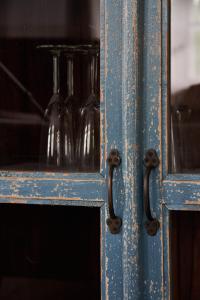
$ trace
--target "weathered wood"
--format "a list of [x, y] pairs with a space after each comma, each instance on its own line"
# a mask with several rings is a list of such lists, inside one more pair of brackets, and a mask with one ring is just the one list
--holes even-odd
[[[142, 137], [143, 141], [143, 157], [147, 149], [155, 149], [158, 154], [160, 161], [162, 162], [161, 140], [162, 131], [161, 120], [161, 78], [162, 80], [161, 73], [162, 72], [161, 65], [162, 61], [161, 54], [162, 47], [161, 22], [161, 1], [144, 1], [140, 7], [140, 50], [142, 51], [140, 59], [140, 95], [143, 107], [143, 112], [142, 117], [143, 121], [143, 125], [142, 129], [143, 133]], [[153, 215], [160, 220], [160, 229], [155, 237], [148, 236], [144, 228], [144, 221], [142, 213], [141, 216], [142, 225], [141, 232], [140, 254], [143, 271], [141, 278], [142, 286], [142, 292], [141, 299], [163, 299], [164, 295], [163, 286], [163, 252], [162, 211], [161, 202], [160, 204], [161, 195], [160, 191], [162, 174], [162, 164], [161, 162], [158, 169], [152, 171], [150, 180], [151, 204]]]

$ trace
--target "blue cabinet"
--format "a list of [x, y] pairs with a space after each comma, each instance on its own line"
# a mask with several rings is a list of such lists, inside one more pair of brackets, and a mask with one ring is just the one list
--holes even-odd
[[[174, 282], [180, 279], [174, 278], [172, 262], [176, 261], [177, 257], [172, 258], [173, 254], [171, 248], [175, 223], [172, 219], [176, 212], [187, 211], [199, 211], [199, 174], [192, 171], [183, 173], [172, 172], [171, 162], [178, 152], [173, 152], [170, 132], [174, 130], [170, 115], [171, 105], [170, 100], [170, 42], [171, 6], [169, 1], [106, 0], [100, 2], [100, 172], [58, 172], [9, 170], [5, 168], [0, 172], [0, 205], [9, 204], [40, 205], [44, 206], [79, 207], [98, 208], [100, 213], [100, 234], [101, 300], [174, 299]], [[144, 180], [145, 168], [143, 160], [147, 149], [155, 149], [159, 159], [159, 166], [153, 169], [149, 178], [149, 197], [152, 216], [159, 221], [159, 228], [155, 235], [149, 235], [145, 229], [146, 216], [144, 212]], [[108, 197], [108, 180], [109, 170], [107, 158], [112, 149], [118, 149], [121, 159], [121, 164], [113, 171], [113, 201], [115, 214], [122, 219], [122, 226], [119, 233], [113, 235], [109, 230], [106, 221], [109, 216]], [[82, 32], [77, 27], [77, 33]]]

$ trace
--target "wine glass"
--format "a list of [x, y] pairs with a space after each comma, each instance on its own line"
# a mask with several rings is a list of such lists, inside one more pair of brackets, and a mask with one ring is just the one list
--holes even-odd
[[99, 169], [100, 153], [100, 129], [99, 131], [100, 123], [100, 102], [99, 98], [98, 77], [98, 67], [99, 49], [95, 47], [89, 51], [90, 63], [90, 95], [87, 100], [85, 105], [80, 109], [80, 124], [77, 141], [77, 150], [76, 152], [80, 170], [83, 171], [95, 172]]
[[[76, 120], [78, 107], [78, 99], [76, 95], [75, 94], [75, 84], [74, 80], [75, 74], [75, 65], [74, 67], [75, 57], [78, 52], [78, 48], [74, 47], [75, 48], [70, 47], [72, 48], [67, 48], [64, 53], [67, 61], [67, 95], [65, 99], [65, 104], [67, 108], [68, 111], [70, 111], [71, 120], [71, 124], [73, 131], [73, 144], [75, 145], [76, 142], [75, 135], [77, 128]], [[75, 151], [75, 146], [74, 149]]]
[[74, 150], [73, 133], [71, 113], [67, 106], [65, 101], [60, 92], [59, 64], [61, 51], [63, 51], [63, 46], [54, 46], [44, 45], [39, 47], [41, 48], [48, 49], [52, 55], [53, 59], [53, 94], [47, 107], [45, 112], [44, 119], [46, 120], [48, 128], [48, 132], [46, 138], [46, 163], [49, 168], [55, 168], [61, 170], [70, 170], [73, 164], [74, 156]]

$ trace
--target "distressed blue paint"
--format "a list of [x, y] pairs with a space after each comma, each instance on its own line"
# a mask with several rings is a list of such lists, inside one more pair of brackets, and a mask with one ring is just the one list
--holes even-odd
[[[122, 108], [122, 31], [122, 0], [118, 1], [112, 0], [105, 0], [105, 37], [103, 46], [105, 55], [104, 76], [105, 74], [105, 88], [104, 86], [105, 96], [106, 117], [105, 128], [105, 154], [107, 158], [111, 148], [117, 148], [121, 154], [122, 152], [122, 122], [121, 124], [122, 118], [121, 114]], [[106, 299], [115, 300], [119, 300], [123, 299], [123, 285], [122, 262], [122, 233], [113, 236], [108, 230], [106, 225], [105, 240], [105, 260], [104, 271], [106, 272], [105, 279]], [[123, 194], [123, 190], [121, 178], [122, 171], [121, 170], [122, 166], [115, 172], [115, 178], [119, 178], [121, 179], [114, 182], [114, 194], [116, 215], [122, 216], [124, 199]], [[107, 217], [107, 208], [105, 211], [105, 217]]]
[[197, 205], [195, 206], [200, 205], [200, 182], [192, 181], [172, 181], [174, 180], [168, 181], [168, 180], [163, 182], [163, 200], [166, 205], [180, 205], [184, 206], [196, 204]]
[[200, 174], [168, 174], [164, 179], [164, 180], [169, 181], [198, 181], [196, 182], [200, 181]]
[[182, 205], [174, 204], [170, 204], [165, 207], [168, 207], [166, 208], [170, 210], [185, 211], [200, 211], [200, 206], [198, 205], [193, 204], [192, 206], [192, 204], [188, 205], [184, 205], [180, 204]]
[[23, 171], [19, 172], [15, 171], [1, 171], [0, 174], [0, 180], [6, 178], [14, 178], [12, 179], [19, 178], [27, 179], [28, 178], [41, 180], [46, 179], [57, 180], [55, 179], [70, 180], [94, 180], [94, 181], [103, 179], [103, 175], [101, 175], [98, 173], [72, 173], [52, 172], [33, 172]]
[[104, 201], [105, 180], [103, 181], [74, 181], [52, 180], [48, 179], [44, 180], [30, 180], [32, 179], [25, 180], [18, 178], [10, 180], [0, 180], [0, 189], [1, 193], [0, 198], [10, 198], [14, 200], [17, 199], [24, 199], [22, 198], [31, 199], [31, 198], [40, 199], [45, 198], [45, 201], [49, 199], [50, 203], [52, 198], [54, 200], [57, 198], [61, 200], [66, 200], [82, 201], [80, 200], [87, 201]]
[[140, 215], [142, 211], [141, 179], [138, 175], [142, 167], [141, 160], [141, 132], [140, 128], [141, 116], [141, 104], [138, 93], [138, 54], [139, 50], [138, 29], [138, 2], [133, 0], [131, 1], [125, 0], [123, 3], [123, 29], [122, 33], [123, 37], [122, 62], [122, 86], [122, 131], [123, 151], [122, 155], [123, 161], [123, 180], [124, 192], [123, 229], [123, 299], [141, 299], [142, 291], [142, 282], [141, 278], [142, 266], [140, 262], [140, 254], [139, 239], [141, 223], [141, 219]]
[[[140, 30], [141, 34], [141, 41], [140, 43], [143, 50], [141, 56], [141, 75], [140, 92], [143, 103], [143, 157], [147, 149], [154, 148], [157, 152], [159, 157], [161, 158], [161, 122], [160, 118], [161, 112], [161, 33], [161, 1], [144, 1], [140, 4], [141, 20]], [[141, 258], [143, 269], [143, 273], [141, 279], [143, 283], [142, 294], [141, 299], [148, 299], [158, 300], [163, 299], [163, 287], [162, 242], [162, 229], [158, 231], [157, 235], [153, 237], [148, 236], [143, 226], [142, 225], [141, 234]], [[158, 169], [152, 171], [150, 182], [151, 208], [152, 206], [153, 215], [157, 217], [162, 225], [162, 212], [159, 200], [161, 198], [160, 189], [160, 183], [162, 168], [162, 162]]]
[[106, 61], [105, 54], [105, 25], [105, 2], [104, 0], [100, 0], [100, 41], [101, 45], [100, 54], [100, 83], [101, 81], [100, 88], [100, 132], [101, 140], [100, 142], [101, 146], [100, 172], [104, 177], [105, 175], [106, 163], [105, 142], [106, 144], [105, 126], [106, 118], [105, 97], [105, 65]]
[[86, 200], [88, 201], [83, 200], [79, 201], [69, 200], [61, 200], [57, 198], [49, 200], [49, 199], [25, 198], [22, 199], [18, 198], [17, 197], [14, 201], [12, 198], [1, 198], [0, 200], [0, 204], [13, 204], [36, 205], [43, 205], [56, 206], [54, 205], [61, 206], [71, 206], [91, 207], [101, 207], [105, 204], [104, 201], [96, 200]]
[[170, 11], [169, 0], [163, 0], [162, 3], [162, 22], [161, 26], [162, 30], [161, 29], [162, 43], [162, 51], [161, 58], [162, 68], [161, 72], [162, 78], [161, 76], [162, 82], [161, 80], [162, 86], [161, 92], [162, 98], [162, 134], [161, 138], [162, 146], [162, 164], [163, 170], [162, 175], [164, 179], [167, 176], [169, 167], [168, 158], [168, 151], [170, 151], [170, 142], [168, 139], [170, 138], [168, 133], [169, 127], [168, 121], [169, 105], [168, 100], [169, 102], [169, 87], [168, 89], [169, 83], [169, 69], [170, 57], [169, 46], [170, 48], [169, 41], [169, 32], [170, 26], [169, 21], [170, 23], [169, 15], [170, 17]]

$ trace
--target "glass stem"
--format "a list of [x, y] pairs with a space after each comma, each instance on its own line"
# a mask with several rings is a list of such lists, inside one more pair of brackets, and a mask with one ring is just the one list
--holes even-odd
[[91, 94], [95, 95], [97, 91], [97, 75], [98, 73], [97, 66], [98, 68], [97, 63], [97, 55], [95, 52], [93, 55], [92, 53], [91, 64], [90, 74], [91, 80], [90, 78], [91, 82]]
[[67, 78], [68, 76], [67, 84], [68, 92], [68, 96], [73, 96], [74, 94], [74, 59], [73, 54], [68, 56], [67, 57]]
[[53, 56], [53, 93], [55, 94], [59, 94], [60, 86], [59, 69], [59, 55], [58, 53], [54, 53]]

